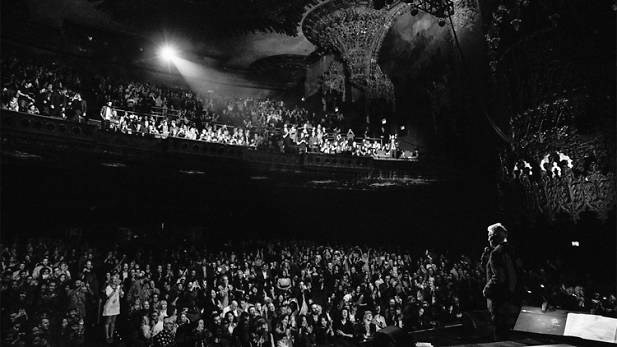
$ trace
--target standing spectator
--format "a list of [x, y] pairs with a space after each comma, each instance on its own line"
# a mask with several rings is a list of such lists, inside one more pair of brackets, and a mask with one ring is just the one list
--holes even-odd
[[105, 336], [107, 343], [112, 343], [115, 329], [115, 324], [117, 316], [120, 314], [120, 298], [124, 296], [120, 283], [119, 275], [115, 274], [112, 277], [105, 290], [106, 300], [103, 309], [103, 317], [106, 317], [105, 326]]
[[51, 116], [61, 118], [66, 118], [67, 94], [67, 89], [60, 84], [52, 94], [51, 97]]
[[72, 99], [70, 103], [71, 106], [69, 114], [69, 120], [82, 123], [87, 119], [87, 104], [86, 100], [82, 99], [80, 93], [76, 93]]
[[100, 114], [103, 124], [102, 122], [102, 128], [105, 129], [109, 129], [111, 125], [112, 121], [116, 119], [117, 115], [116, 111], [112, 108], [112, 101], [108, 101], [101, 109]]
[[294, 345], [304, 347], [312, 347], [316, 346], [316, 335], [314, 331], [314, 327], [311, 325], [309, 323], [306, 316], [302, 315], [298, 317], [299, 321], [298, 326], [297, 338]]
[[373, 322], [373, 317], [372, 312], [367, 310], [364, 313], [362, 321], [358, 323], [357, 329], [356, 333], [357, 341], [362, 342], [366, 341], [373, 337], [378, 328], [376, 326]]
[[266, 320], [260, 317], [255, 323], [255, 330], [251, 337], [251, 346], [268, 347], [275, 347], [274, 339], [268, 327], [268, 324]]
[[338, 338], [339, 343], [343, 345], [349, 345], [353, 341], [354, 333], [354, 328], [352, 323], [349, 318], [349, 311], [347, 308], [343, 308], [340, 313], [340, 319], [336, 320], [333, 326], [335, 333]]
[[250, 317], [248, 312], [242, 312], [240, 315], [238, 324], [234, 330], [233, 334], [234, 336], [235, 345], [241, 347], [250, 347], [250, 330], [249, 323]]
[[75, 309], [79, 314], [81, 318], [86, 317], [86, 295], [94, 293], [88, 293], [89, 289], [86, 284], [80, 280], [76, 280], [73, 288], [67, 287], [67, 294], [69, 301], [68, 309]]
[[387, 326], [385, 318], [381, 313], [381, 306], [377, 305], [375, 308], [375, 313], [373, 316], [373, 322], [376, 326], [377, 330], [383, 329]]
[[321, 314], [318, 325], [316, 329], [316, 343], [320, 346], [331, 346], [334, 342], [334, 333], [331, 322], [325, 314]]
[[194, 332], [194, 325], [192, 324], [187, 316], [186, 312], [182, 312], [179, 316], [177, 320], [177, 326], [175, 336], [175, 340], [178, 347], [194, 347], [196, 340]]
[[88, 324], [92, 327], [96, 324], [99, 317], [99, 307], [101, 300], [99, 293], [99, 283], [93, 267], [92, 260], [88, 259], [85, 261], [85, 265], [82, 271], [81, 280], [84, 282], [87, 289], [86, 296], [86, 314], [85, 319]]

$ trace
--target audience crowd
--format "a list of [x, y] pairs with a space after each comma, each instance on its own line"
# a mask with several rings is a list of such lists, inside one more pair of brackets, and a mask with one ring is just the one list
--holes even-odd
[[279, 150], [285, 152], [318, 152], [330, 154], [345, 153], [358, 156], [398, 157], [398, 143], [394, 134], [388, 139], [358, 138], [351, 129], [346, 133], [342, 131], [344, 118], [340, 111], [334, 114], [309, 112], [305, 107], [296, 106], [291, 107], [280, 101], [264, 98], [222, 96], [211, 92], [199, 96], [187, 89], [159, 86], [147, 82], [129, 81], [118, 81], [106, 76], [95, 75], [84, 77], [74, 70], [53, 62], [47, 64], [23, 62], [15, 58], [2, 60], [2, 96], [1, 108], [15, 111], [57, 117], [81, 123], [89, 119], [102, 120], [105, 129], [131, 134], [146, 135], [160, 137], [174, 137], [233, 145], [249, 146], [254, 148]]
[[[466, 256], [451, 257], [428, 251], [418, 254], [399, 250], [317, 244], [310, 242], [248, 242], [211, 248], [168, 245], [164, 248], [145, 247], [137, 241], [105, 247], [54, 239], [28, 239], [3, 246], [1, 255], [2, 343], [8, 346], [65, 346], [82, 345], [88, 341], [122, 342], [134, 346], [317, 346], [370, 344], [376, 332], [387, 326], [397, 326], [407, 331], [430, 328], [460, 322], [464, 311], [483, 308], [483, 271], [479, 263]], [[559, 262], [549, 262], [524, 273], [527, 293], [544, 288], [526, 299], [529, 303], [611, 316], [615, 317], [617, 301], [614, 293], [605, 298], [592, 288], [564, 280]]]

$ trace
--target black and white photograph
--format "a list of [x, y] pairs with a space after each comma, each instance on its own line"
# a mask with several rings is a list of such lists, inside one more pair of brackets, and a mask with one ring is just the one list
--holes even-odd
[[0, 9], [0, 346], [39, 347], [550, 347], [617, 346], [617, 0], [1, 0]]

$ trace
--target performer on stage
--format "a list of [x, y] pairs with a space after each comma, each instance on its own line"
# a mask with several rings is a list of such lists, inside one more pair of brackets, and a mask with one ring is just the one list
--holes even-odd
[[487, 282], [483, 290], [483, 294], [487, 300], [487, 307], [495, 328], [495, 339], [502, 339], [513, 327], [520, 309], [518, 290], [518, 279], [513, 250], [507, 242], [507, 229], [499, 222], [488, 227], [488, 240], [490, 247], [486, 247], [482, 259], [482, 263], [486, 268], [486, 274]]

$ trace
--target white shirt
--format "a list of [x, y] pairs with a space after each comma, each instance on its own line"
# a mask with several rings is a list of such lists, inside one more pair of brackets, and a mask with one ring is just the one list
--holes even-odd
[[106, 120], [111, 120], [114, 115], [115, 112], [111, 107], [104, 105], [101, 111], [101, 117]]

